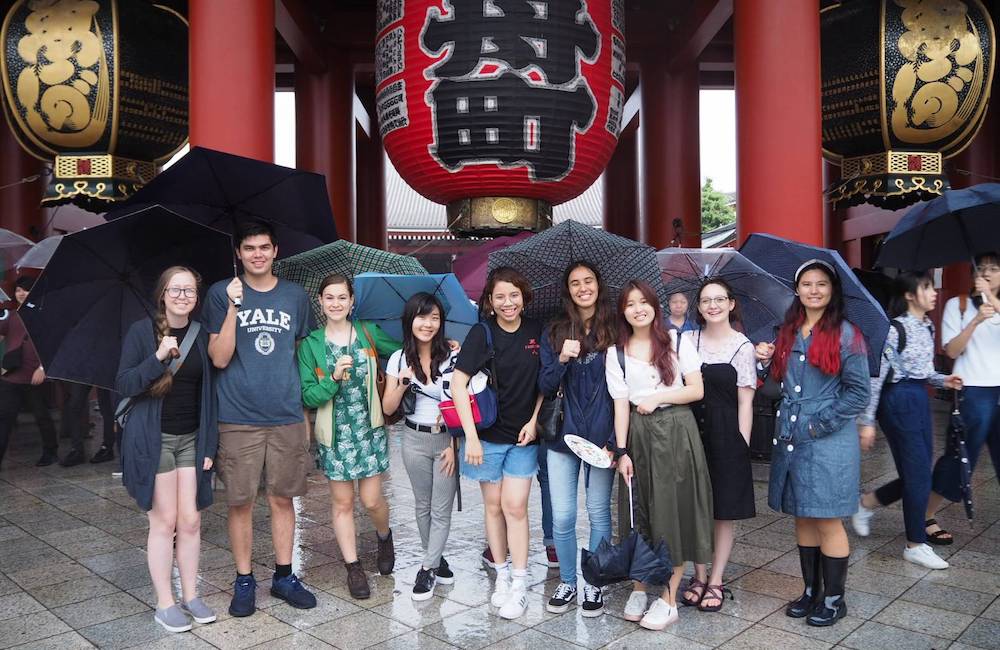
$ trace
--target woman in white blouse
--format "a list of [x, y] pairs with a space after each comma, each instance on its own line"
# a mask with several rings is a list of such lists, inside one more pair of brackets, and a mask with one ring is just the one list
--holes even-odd
[[[633, 280], [623, 288], [619, 304], [621, 332], [618, 345], [607, 349], [606, 377], [615, 412], [616, 457], [622, 480], [632, 485], [635, 529], [653, 546], [665, 539], [674, 567], [668, 585], [647, 610], [646, 585], [636, 582], [624, 609], [625, 620], [638, 621], [642, 627], [658, 631], [678, 620], [676, 596], [686, 562], [707, 563], [712, 557], [712, 494], [705, 456], [693, 414], [687, 404], [703, 399], [701, 361], [689, 340], [678, 341], [676, 332], [665, 328], [658, 299], [649, 284]], [[623, 535], [630, 529], [627, 485], [620, 485], [619, 528]]]

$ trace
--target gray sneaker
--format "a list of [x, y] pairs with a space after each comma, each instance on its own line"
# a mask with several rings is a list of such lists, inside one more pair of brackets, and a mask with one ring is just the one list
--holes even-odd
[[187, 603], [182, 604], [182, 608], [199, 624], [205, 624], [215, 622], [217, 617], [215, 613], [199, 596]]
[[192, 624], [184, 612], [179, 605], [176, 604], [166, 609], [156, 609], [154, 615], [154, 620], [168, 631], [176, 633], [188, 631], [192, 629]]

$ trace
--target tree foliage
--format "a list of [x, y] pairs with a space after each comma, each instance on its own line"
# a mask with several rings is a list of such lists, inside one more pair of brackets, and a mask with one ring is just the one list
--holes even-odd
[[735, 210], [729, 204], [730, 199], [727, 195], [717, 190], [713, 187], [711, 178], [707, 178], [701, 190], [701, 217], [702, 231], [707, 232], [735, 222], [736, 218]]

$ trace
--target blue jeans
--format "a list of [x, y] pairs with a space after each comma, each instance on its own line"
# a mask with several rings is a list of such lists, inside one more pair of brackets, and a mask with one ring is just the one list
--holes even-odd
[[[970, 387], [962, 389], [960, 399], [960, 411], [965, 427], [966, 441], [970, 470], [974, 471], [978, 456], [984, 443], [988, 443], [992, 462], [1000, 481], [1000, 404], [1000, 387]], [[948, 453], [939, 458], [935, 466], [933, 476], [933, 490], [950, 501], [955, 502], [961, 501], [959, 461]]]
[[[549, 450], [547, 455], [555, 547], [560, 561], [560, 580], [575, 585], [578, 560], [576, 527], [578, 504], [577, 499], [581, 460], [573, 454]], [[611, 538], [611, 496], [615, 470], [589, 467], [589, 478], [585, 489], [586, 503], [590, 526], [589, 549], [594, 551], [602, 540]]]
[[925, 515], [931, 484], [933, 453], [933, 440], [929, 401], [925, 381], [905, 381], [887, 385], [882, 394], [882, 401], [879, 407], [878, 420], [888, 442], [897, 470], [898, 478], [875, 490], [875, 497], [881, 505], [888, 505], [902, 499], [906, 537], [909, 542], [919, 544], [926, 542]]
[[551, 497], [548, 479], [547, 456], [547, 446], [544, 441], [540, 441], [538, 449], [538, 468], [537, 477], [541, 492], [542, 525], [543, 533], [543, 544], [547, 547], [554, 544], [553, 533], [553, 518]]

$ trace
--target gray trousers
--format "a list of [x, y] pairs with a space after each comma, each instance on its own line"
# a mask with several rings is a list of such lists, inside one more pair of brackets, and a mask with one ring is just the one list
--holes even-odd
[[441, 472], [440, 453], [451, 445], [451, 436], [447, 433], [434, 434], [416, 431], [407, 426], [403, 428], [402, 458], [413, 489], [416, 519], [424, 551], [423, 567], [437, 568], [449, 535], [453, 503], [457, 486], [455, 475], [447, 476]]

